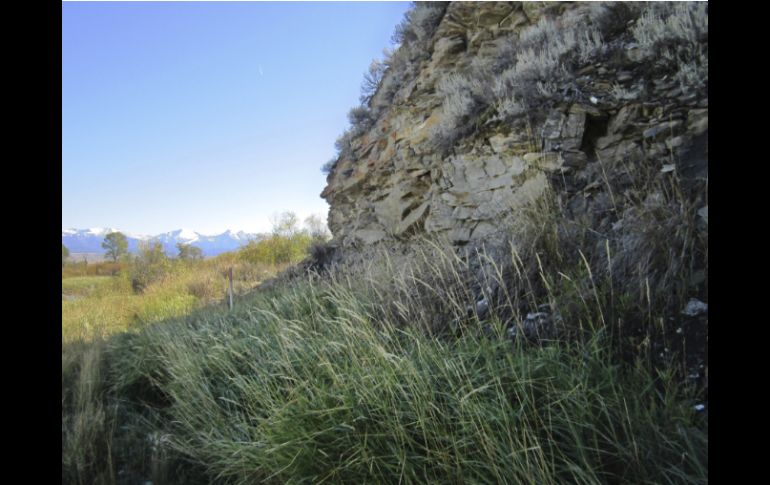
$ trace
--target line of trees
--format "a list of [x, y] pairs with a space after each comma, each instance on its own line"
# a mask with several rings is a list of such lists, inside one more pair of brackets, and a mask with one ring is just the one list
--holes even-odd
[[181, 260], [190, 261], [203, 260], [203, 253], [201, 248], [180, 242], [175, 245], [178, 251], [178, 255], [177, 257]]
[[[271, 220], [273, 227], [270, 237], [257, 241], [252, 241], [238, 251], [238, 257], [242, 259], [270, 264], [294, 263], [304, 258], [312, 244], [329, 240], [330, 234], [326, 225], [320, 216], [312, 215], [306, 218], [301, 227], [299, 218], [294, 212], [285, 212], [279, 215], [274, 215]], [[170, 259], [160, 241], [141, 242], [137, 254], [129, 258], [127, 237], [122, 232], [111, 232], [106, 235], [101, 245], [105, 252], [105, 257], [113, 262], [132, 262], [137, 278], [138, 287], [143, 287], [162, 273]], [[202, 248], [180, 242], [175, 245], [178, 252], [176, 258], [181, 261], [199, 261], [204, 259]], [[64, 266], [70, 255], [68, 248], [62, 243], [62, 266]]]
[[313, 215], [304, 220], [304, 227], [299, 227], [300, 220], [294, 212], [285, 212], [272, 218], [273, 229], [270, 237], [259, 241], [252, 241], [238, 251], [238, 257], [243, 260], [254, 262], [270, 264], [289, 264], [298, 262], [307, 256], [308, 252], [313, 244], [326, 241], [330, 236], [328, 230], [320, 217]]

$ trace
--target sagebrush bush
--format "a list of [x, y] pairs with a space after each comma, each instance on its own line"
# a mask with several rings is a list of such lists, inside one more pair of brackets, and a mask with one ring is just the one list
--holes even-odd
[[370, 64], [368, 70], [364, 75], [364, 80], [362, 83], [360, 100], [363, 105], [368, 105], [368, 104], [376, 92], [379, 87], [387, 67], [387, 63], [376, 59], [374, 59]]
[[443, 100], [441, 121], [431, 134], [431, 139], [435, 147], [444, 151], [452, 147], [462, 138], [476, 129], [475, 123], [482, 114], [491, 110], [495, 112], [493, 118], [505, 122], [519, 117], [551, 100], [563, 84], [572, 82], [571, 69], [575, 63], [588, 63], [603, 51], [605, 44], [600, 31], [590, 25], [590, 14], [579, 8], [577, 13], [556, 19], [543, 16], [536, 25], [524, 30], [519, 38], [511, 37], [500, 44], [497, 55], [489, 57], [477, 57], [470, 64], [468, 71], [443, 78], [437, 85], [437, 91]]
[[647, 58], [660, 65], [673, 66], [675, 70], [674, 76], [684, 91], [703, 88], [708, 78], [708, 52], [704, 48], [703, 38], [708, 36], [708, 4], [699, 2], [686, 3], [674, 2], [653, 2], [649, 4], [631, 30], [640, 48]]
[[366, 105], [361, 105], [351, 109], [348, 113], [348, 118], [351, 128], [352, 136], [355, 137], [360, 136], [370, 129], [374, 121], [371, 110]]
[[442, 101], [443, 116], [432, 132], [431, 136], [434, 144], [440, 150], [447, 149], [454, 145], [456, 140], [476, 130], [476, 126], [473, 122], [485, 107], [483, 90], [487, 87], [479, 80], [460, 75], [451, 75], [441, 79], [437, 86], [437, 92]]
[[398, 91], [402, 85], [417, 76], [420, 61], [426, 59], [429, 55], [428, 44], [446, 9], [448, 2], [415, 2], [413, 6], [405, 15], [401, 23], [396, 28], [391, 41], [399, 47], [394, 50], [385, 49], [383, 60], [373, 60], [364, 76], [360, 98], [362, 105], [351, 110], [348, 116], [351, 126], [334, 142], [337, 153], [333, 159], [322, 166], [322, 172], [328, 175], [341, 157], [355, 158], [352, 148], [352, 141], [370, 129], [381, 114], [390, 108]]
[[444, 14], [449, 2], [414, 2], [413, 8], [406, 12], [403, 19], [396, 27], [392, 36], [393, 43], [399, 45], [407, 43], [424, 42], [430, 39]]
[[[468, 72], [451, 76], [438, 84], [437, 89], [444, 99], [442, 122], [431, 134], [435, 147], [447, 150], [472, 130], [473, 122], [491, 107], [495, 112], [494, 119], [507, 122], [548, 106], [556, 96], [583, 96], [574, 81], [572, 72], [576, 66], [589, 64], [606, 53], [607, 46], [603, 35], [617, 35], [619, 29], [625, 29], [628, 22], [638, 18], [631, 30], [640, 48], [654, 63], [674, 69], [674, 76], [684, 92], [703, 88], [708, 78], [708, 55], [704, 48], [703, 37], [708, 35], [707, 3], [653, 2], [646, 6], [605, 4], [593, 4], [571, 10], [558, 18], [542, 17], [536, 25], [523, 30], [519, 38], [511, 37], [499, 45], [497, 56], [476, 58], [470, 64]], [[630, 99], [638, 94], [615, 86], [611, 95], [617, 100]]]
[[335, 147], [337, 151], [337, 157], [338, 159], [342, 157], [351, 156], [352, 154], [352, 145], [351, 145], [354, 135], [352, 129], [347, 129], [339, 136], [335, 142]]

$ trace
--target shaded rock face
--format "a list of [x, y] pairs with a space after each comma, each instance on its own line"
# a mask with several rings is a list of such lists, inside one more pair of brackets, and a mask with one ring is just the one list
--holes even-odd
[[610, 200], [613, 194], [602, 194], [608, 170], [616, 175], [628, 164], [674, 165], [678, 175], [689, 180], [707, 180], [708, 97], [707, 84], [707, 10], [703, 11], [676, 4], [651, 10], [646, 5], [529, 2], [452, 2], [447, 6], [431, 37], [420, 46], [408, 75], [388, 70], [382, 81], [398, 86], [391, 101], [383, 101], [380, 89], [368, 103], [385, 105], [368, 128], [351, 139], [350, 149], [341, 155], [330, 173], [322, 196], [331, 205], [328, 220], [336, 244], [344, 247], [429, 234], [444, 236], [457, 245], [493, 240], [517, 221], [517, 211], [533, 202], [550, 187], [562, 194], [565, 207], [593, 210], [595, 200]]

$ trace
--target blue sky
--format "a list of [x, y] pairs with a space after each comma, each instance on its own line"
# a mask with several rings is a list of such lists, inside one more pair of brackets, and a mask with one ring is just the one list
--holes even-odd
[[326, 217], [328, 206], [319, 196], [326, 183], [320, 167], [335, 154], [334, 142], [347, 126], [347, 111], [357, 104], [364, 72], [373, 58], [381, 58], [394, 29], [409, 6], [408, 2], [66, 2], [62, 3], [62, 228], [114, 227], [130, 233], [154, 234], [184, 227], [209, 235], [230, 229], [254, 232], [269, 230], [271, 215], [290, 210], [303, 217], [316, 213]]

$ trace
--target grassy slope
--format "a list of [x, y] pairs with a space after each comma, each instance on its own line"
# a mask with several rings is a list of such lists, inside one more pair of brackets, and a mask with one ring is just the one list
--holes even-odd
[[[545, 293], [530, 292], [525, 298], [583, 302], [568, 318], [575, 337], [542, 346], [512, 345], [496, 316], [463, 318], [452, 328], [436, 329], [433, 316], [449, 319], [462, 313], [471, 287], [464, 284], [462, 262], [444, 253], [426, 252], [402, 270], [383, 256], [363, 271], [342, 271], [328, 280], [310, 279], [241, 298], [234, 312], [204, 308], [187, 316], [89, 343], [72, 341], [63, 352], [63, 476], [68, 483], [128, 483], [151, 478], [155, 483], [454, 482], [551, 483], [705, 483], [707, 479], [707, 420], [692, 409], [700, 395], [675, 377], [682, 364], [675, 360], [654, 364], [643, 351], [628, 365], [621, 366], [609, 319], [610, 292], [596, 284], [585, 296], [567, 284], [561, 291], [553, 281]], [[586, 264], [561, 268], [566, 281], [585, 280]], [[510, 278], [523, 287], [539, 284], [523, 276]], [[547, 282], [552, 273], [542, 273], [534, 279]], [[507, 298], [518, 298], [511, 286]]]

